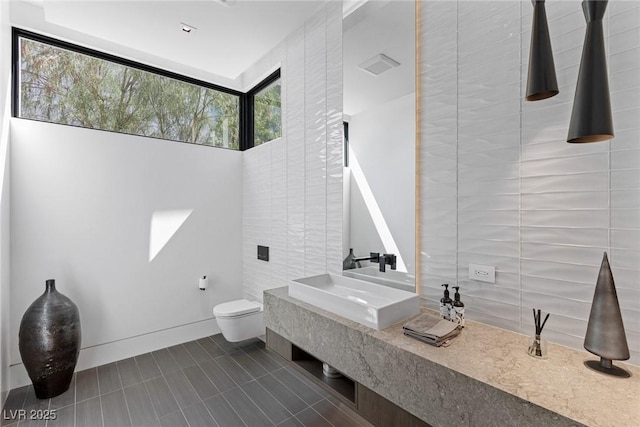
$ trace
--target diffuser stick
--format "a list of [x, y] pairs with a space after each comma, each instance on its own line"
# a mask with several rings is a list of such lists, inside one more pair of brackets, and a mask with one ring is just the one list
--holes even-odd
[[541, 333], [548, 319], [550, 314], [548, 312], [541, 326], [540, 327], [539, 333]]

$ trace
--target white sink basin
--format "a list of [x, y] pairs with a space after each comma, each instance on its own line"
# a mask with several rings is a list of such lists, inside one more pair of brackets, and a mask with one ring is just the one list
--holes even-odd
[[369, 282], [331, 274], [313, 276], [289, 281], [289, 295], [295, 298], [362, 324], [378, 330], [386, 328], [420, 313], [419, 296], [414, 293], [383, 286]]
[[361, 280], [369, 281], [374, 283], [412, 292], [415, 290], [415, 275], [388, 269], [384, 272], [380, 272], [378, 266], [372, 266], [370, 267], [366, 267], [348, 270], [344, 270], [342, 273], [343, 276], [349, 277]]

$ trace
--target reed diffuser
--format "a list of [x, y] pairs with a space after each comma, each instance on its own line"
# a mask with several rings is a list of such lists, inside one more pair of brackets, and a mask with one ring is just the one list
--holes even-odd
[[545, 316], [544, 321], [541, 322], [541, 311], [539, 308], [538, 310], [532, 309], [534, 318], [535, 332], [535, 336], [533, 341], [528, 349], [528, 354], [534, 357], [541, 358], [546, 358], [547, 354], [546, 341], [543, 341], [540, 336], [543, 329], [549, 317], [549, 313]]

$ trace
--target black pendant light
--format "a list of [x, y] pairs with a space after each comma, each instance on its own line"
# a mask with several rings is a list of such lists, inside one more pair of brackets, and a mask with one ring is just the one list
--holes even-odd
[[547, 20], [544, 0], [532, 0], [534, 9], [532, 26], [528, 75], [526, 93], [526, 101], [535, 101], [545, 99], [556, 95], [559, 93]]
[[612, 139], [614, 137], [608, 79], [603, 27], [603, 20], [608, 0], [583, 0], [582, 7], [587, 23], [585, 38], [567, 140], [570, 143], [598, 142]]

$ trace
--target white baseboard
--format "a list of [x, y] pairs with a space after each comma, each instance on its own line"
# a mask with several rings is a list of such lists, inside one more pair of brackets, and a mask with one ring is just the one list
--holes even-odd
[[[220, 330], [214, 318], [196, 322], [146, 334], [81, 349], [76, 369], [78, 371], [91, 368], [171, 346], [219, 333]], [[22, 363], [10, 365], [9, 377], [11, 389], [32, 384]]]

